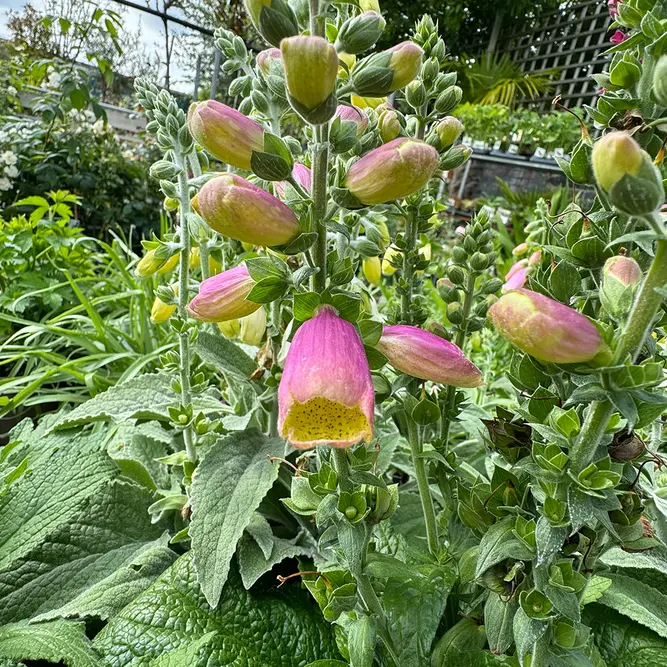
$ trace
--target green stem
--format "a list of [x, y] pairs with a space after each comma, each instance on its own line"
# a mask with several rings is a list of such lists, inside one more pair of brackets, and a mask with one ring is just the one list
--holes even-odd
[[412, 324], [411, 307], [414, 285], [414, 260], [413, 255], [416, 247], [417, 241], [418, 226], [414, 209], [410, 208], [406, 220], [405, 237], [405, 241], [403, 253], [403, 278], [406, 284], [403, 294], [401, 296], [401, 313], [404, 324]]
[[[617, 346], [612, 365], [624, 362], [629, 355], [632, 362], [635, 362], [645, 340], [651, 329], [653, 321], [665, 297], [657, 289], [664, 289], [667, 284], [667, 239], [660, 239], [657, 243], [655, 255], [650, 268], [635, 302]], [[613, 405], [608, 401], [596, 401], [591, 406], [579, 436], [570, 451], [570, 466], [576, 472], [581, 471], [592, 461], [614, 411]]]
[[332, 462], [336, 471], [338, 479], [338, 483], [341, 491], [351, 491], [353, 485], [349, 477], [349, 467], [346, 448], [332, 448]]
[[411, 451], [412, 462], [415, 469], [415, 473], [421, 502], [425, 520], [427, 539], [429, 550], [433, 555], [437, 555], [439, 550], [438, 535], [435, 510], [426, 472], [425, 461], [422, 455], [422, 449], [420, 440], [418, 427], [412, 418], [408, 417], [408, 438]]
[[[277, 299], [271, 303], [270, 316], [271, 325], [275, 332], [272, 338], [272, 348], [273, 364], [275, 364], [277, 359], [280, 347], [280, 335], [282, 314], [281, 309], [281, 300]], [[269, 418], [269, 435], [275, 438], [278, 434], [278, 397], [276, 392], [275, 400]]]
[[311, 210], [313, 229], [317, 234], [317, 240], [313, 248], [313, 257], [315, 266], [319, 267], [319, 272], [313, 276], [312, 282], [314, 291], [321, 293], [325, 290], [327, 270], [326, 264], [327, 252], [327, 231], [326, 226], [328, 162], [329, 156], [328, 138], [329, 128], [328, 124], [314, 126], [315, 139], [312, 149], [312, 201]]
[[417, 119], [416, 138], [420, 140], [424, 139], [426, 124], [426, 117], [428, 110], [428, 102], [419, 109], [419, 113]]
[[[175, 162], [181, 169], [178, 179], [180, 205], [179, 210], [180, 231], [179, 284], [178, 306], [181, 317], [185, 320], [187, 316], [186, 306], [188, 302], [190, 246], [190, 236], [188, 222], [188, 215], [190, 211], [190, 205], [187, 170], [185, 158], [178, 147], [175, 151]], [[187, 327], [182, 327], [183, 330], [179, 331], [180, 366], [179, 370], [181, 389], [181, 402], [185, 407], [191, 403], [190, 367], [189, 331]], [[192, 428], [189, 424], [183, 431], [183, 437], [188, 459], [191, 463], [195, 463], [197, 459]]]

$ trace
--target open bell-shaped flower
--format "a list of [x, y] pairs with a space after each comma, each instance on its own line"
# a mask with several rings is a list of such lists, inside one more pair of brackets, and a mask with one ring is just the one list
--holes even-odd
[[207, 182], [192, 200], [192, 206], [212, 229], [225, 236], [255, 245], [270, 246], [288, 244], [300, 234], [299, 220], [288, 206], [266, 191], [235, 174], [225, 173]]
[[260, 308], [260, 304], [245, 299], [256, 284], [243, 264], [202, 281], [199, 288], [199, 292], [186, 307], [187, 312], [194, 318], [207, 322], [221, 322], [238, 319], [251, 314]]
[[610, 351], [594, 324], [577, 311], [544, 295], [525, 289], [518, 289], [504, 294], [489, 310], [489, 316], [499, 334], [521, 350], [541, 361], [562, 364], [592, 362], [596, 365], [603, 365], [609, 361]]
[[470, 388], [483, 385], [482, 375], [478, 368], [466, 358], [459, 347], [434, 333], [409, 325], [394, 325], [384, 327], [376, 348], [386, 356], [390, 365], [401, 372], [421, 379], [459, 387]]
[[192, 104], [188, 112], [188, 127], [193, 137], [198, 143], [215, 157], [228, 164], [247, 171], [251, 170], [251, 159], [253, 151], [263, 152], [264, 148], [264, 128], [254, 121], [233, 108], [214, 100], [209, 100]]
[[362, 342], [354, 326], [338, 316], [332, 306], [323, 306], [312, 319], [305, 322], [296, 332], [288, 352], [279, 388], [279, 431], [296, 448], [305, 449], [320, 444], [342, 447], [352, 446], [361, 440], [368, 442], [372, 438], [374, 413], [374, 391], [369, 367]]

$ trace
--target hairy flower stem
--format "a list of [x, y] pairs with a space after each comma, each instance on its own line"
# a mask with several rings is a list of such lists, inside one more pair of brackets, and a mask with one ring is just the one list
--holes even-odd
[[[352, 574], [356, 581], [358, 594], [369, 613], [373, 614], [377, 622], [378, 634], [386, 649], [396, 666], [400, 666], [387, 625], [386, 613], [368, 577], [363, 573], [362, 568], [355, 568]], [[341, 491], [351, 492], [354, 486], [349, 476], [349, 467], [346, 449], [332, 448], [332, 462], [338, 478], [338, 485]], [[362, 552], [364, 561], [371, 535], [371, 527], [366, 525], [365, 543]]]
[[[272, 363], [275, 364], [280, 350], [280, 336], [282, 315], [281, 306], [281, 300], [277, 299], [271, 303], [270, 312], [270, 322], [273, 335], [271, 339], [272, 357]], [[269, 416], [269, 435], [275, 438], [278, 434], [278, 411], [279, 407], [277, 393]]]
[[[471, 311], [474, 298], [475, 276], [472, 271], [468, 277], [465, 289], [465, 297], [462, 310], [462, 321], [458, 329], [454, 342], [462, 350], [467, 333], [467, 323]], [[445, 401], [446, 410], [445, 414], [441, 416], [440, 425], [440, 438], [444, 451], [448, 452], [448, 443], [451, 424], [451, 415], [454, 409], [456, 393], [456, 387], [449, 385]]]
[[407, 420], [408, 426], [408, 439], [421, 502], [424, 514], [428, 546], [431, 553], [436, 556], [439, 550], [437, 525], [434, 505], [429, 486], [422, 449], [418, 425], [414, 421], [410, 416]]
[[[667, 287], [667, 239], [662, 238], [657, 241], [655, 256], [617, 345], [612, 365], [622, 363], [628, 355], [634, 363], [642, 347], [644, 340], [649, 333], [654, 319], [665, 296], [656, 290]], [[570, 466], [576, 472], [581, 471], [592, 461], [614, 411], [614, 408], [610, 401], [597, 401], [592, 404], [579, 436], [570, 451]]]
[[405, 324], [412, 324], [411, 306], [414, 286], [414, 254], [417, 243], [418, 225], [414, 210], [410, 209], [406, 220], [405, 239], [403, 258], [402, 277], [406, 284], [404, 291], [401, 296], [401, 313], [402, 319]]
[[[179, 238], [180, 244], [179, 267], [179, 287], [178, 304], [179, 312], [182, 318], [187, 318], [186, 306], [188, 302], [190, 250], [191, 246], [188, 219], [190, 208], [187, 168], [185, 158], [180, 148], [176, 146], [174, 153], [176, 165], [181, 168], [178, 178], [179, 196]], [[190, 369], [191, 361], [189, 343], [189, 329], [183, 321], [179, 335], [181, 401], [184, 406], [190, 405], [191, 400]], [[192, 463], [196, 463], [197, 457], [194, 441], [194, 434], [191, 425], [187, 425], [183, 431], [183, 438], [188, 460]]]
[[329, 128], [328, 124], [314, 126], [314, 142], [312, 146], [312, 199], [311, 212], [313, 229], [318, 235], [313, 250], [314, 265], [319, 268], [319, 272], [313, 276], [312, 283], [315, 291], [322, 293], [326, 287], [327, 231], [326, 227], [327, 193], [327, 184], [329, 153]]

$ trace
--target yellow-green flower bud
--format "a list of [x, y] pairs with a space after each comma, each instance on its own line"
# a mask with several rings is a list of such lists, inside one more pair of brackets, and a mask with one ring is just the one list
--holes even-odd
[[[153, 323], [158, 324], [167, 322], [177, 309], [177, 304], [168, 304], [164, 302], [156, 296], [151, 311], [150, 319]], [[170, 287], [172, 291], [177, 297], [179, 292], [179, 286], [177, 282]]]
[[404, 87], [418, 75], [422, 63], [423, 51], [418, 45], [410, 41], [405, 41], [385, 51], [368, 56], [356, 65], [351, 74], [352, 82], [358, 95], [366, 97], [380, 97]]
[[138, 263], [135, 268], [135, 272], [138, 277], [145, 278], [152, 276], [165, 263], [165, 259], [160, 258], [156, 256], [156, 250], [152, 249], [147, 252]]
[[448, 116], [439, 122], [428, 139], [428, 143], [434, 146], [437, 150], [442, 151], [451, 147], [461, 134], [464, 128], [462, 123], [456, 118], [452, 116]]
[[338, 56], [333, 46], [324, 38], [313, 36], [296, 36], [282, 41], [281, 49], [290, 101], [295, 110], [308, 122], [319, 124], [327, 121], [334, 115], [337, 105], [334, 93], [339, 63]]
[[653, 79], [653, 92], [656, 99], [662, 107], [667, 107], [667, 56], [663, 55], [658, 61], [654, 70]]
[[611, 203], [620, 211], [629, 215], [647, 215], [657, 210], [664, 201], [664, 192], [660, 173], [653, 164], [650, 157], [627, 132], [611, 132], [598, 141], [593, 148], [592, 157], [593, 169], [597, 183], [607, 194]]
[[259, 346], [264, 336], [266, 329], [267, 320], [266, 316], [266, 312], [263, 307], [259, 307], [255, 312], [240, 319], [239, 339], [244, 343], [248, 345]]
[[380, 283], [382, 271], [382, 264], [380, 258], [376, 256], [371, 257], [365, 257], [362, 262], [362, 269], [364, 275], [370, 284], [379, 285]]
[[343, 23], [337, 37], [336, 44], [336, 49], [340, 52], [351, 54], [363, 53], [372, 47], [380, 37], [385, 27], [385, 22], [381, 15], [375, 11], [366, 11], [359, 15], [351, 18]]

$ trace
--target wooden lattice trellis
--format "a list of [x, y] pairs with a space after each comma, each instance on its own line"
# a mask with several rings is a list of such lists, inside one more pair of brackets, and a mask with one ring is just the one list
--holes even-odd
[[596, 85], [591, 75], [602, 71], [609, 58], [601, 54], [610, 46], [608, 33], [611, 21], [605, 0], [587, 0], [545, 14], [537, 18], [530, 28], [519, 33], [507, 35], [511, 28], [506, 25], [501, 29], [496, 46], [498, 53], [507, 53], [526, 72], [539, 72], [554, 69], [558, 69], [558, 82], [546, 96], [533, 100], [534, 105], [541, 110], [549, 111], [554, 95], [561, 95], [563, 104], [570, 107], [592, 104], [595, 97]]

